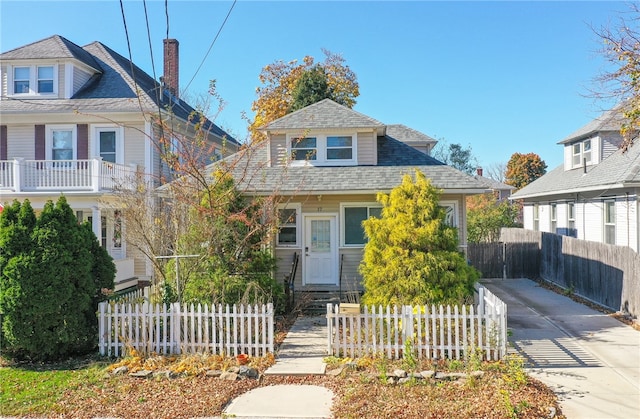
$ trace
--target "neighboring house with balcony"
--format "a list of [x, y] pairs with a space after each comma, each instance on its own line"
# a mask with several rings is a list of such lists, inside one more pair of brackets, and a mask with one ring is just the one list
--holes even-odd
[[[415, 169], [421, 170], [442, 193], [440, 203], [447, 211], [446, 223], [458, 228], [460, 251], [466, 249], [466, 208], [465, 199], [468, 195], [487, 192], [485, 186], [474, 178], [429, 156], [424, 150], [433, 146], [425, 135], [403, 126], [390, 126], [329, 100], [325, 99], [271, 122], [261, 129], [266, 133], [266, 140], [231, 157], [240, 189], [250, 196], [278, 196], [280, 204], [277, 209], [280, 222], [278, 233], [274, 236], [273, 247], [278, 263], [276, 276], [278, 280], [289, 275], [296, 254], [299, 258], [299, 265], [292, 283], [296, 292], [323, 292], [334, 293], [361, 290], [361, 277], [358, 270], [366, 240], [361, 222], [372, 216], [380, 216], [382, 206], [375, 200], [379, 192], [387, 193], [400, 184], [404, 174], [415, 175]], [[409, 146], [416, 140], [422, 141], [419, 149]]]
[[[115, 189], [129, 184], [134, 176], [143, 176], [157, 185], [168, 170], [162, 163], [158, 147], [161, 131], [150, 116], [170, 118], [177, 133], [193, 133], [191, 117], [194, 109], [178, 97], [178, 41], [169, 39], [164, 41], [165, 63], [163, 84], [159, 83], [127, 59], [100, 42], [95, 42], [81, 47], [60, 36], [56, 35], [0, 54], [1, 95], [0, 100], [0, 204], [28, 199], [36, 211], [41, 210], [46, 202], [64, 194], [80, 221], [90, 221], [98, 239], [114, 259], [117, 267], [116, 290], [137, 284], [137, 279], [148, 279], [152, 274], [150, 264], [137, 252], [127, 245], [127, 237]], [[212, 158], [237, 149], [239, 143], [210, 121], [204, 121], [207, 144], [212, 146]]]
[[624, 152], [618, 148], [622, 140], [620, 129], [623, 119], [619, 112], [612, 109], [559, 142], [563, 146], [564, 160], [562, 164], [512, 195], [511, 199], [523, 201], [523, 223], [525, 229], [562, 234], [587, 240], [629, 247], [637, 251], [640, 247], [640, 227], [638, 207], [638, 192], [640, 188], [640, 145], [636, 144]]

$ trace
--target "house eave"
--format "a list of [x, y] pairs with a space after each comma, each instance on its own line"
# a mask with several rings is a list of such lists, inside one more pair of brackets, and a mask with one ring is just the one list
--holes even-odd
[[636, 187], [640, 187], [640, 183], [616, 183], [618, 184], [601, 185], [579, 188], [551, 191], [522, 195], [513, 195], [508, 198], [510, 200], [515, 200], [535, 198], [546, 197], [557, 195], [561, 195], [577, 193], [592, 192], [600, 190], [608, 190], [630, 188]]
[[[298, 190], [292, 191], [284, 191], [282, 190], [278, 191], [278, 195], [283, 196], [325, 195], [338, 195], [342, 196], [351, 195], [374, 195], [378, 193], [391, 193], [390, 189], [385, 190], [318, 190], [302, 191]], [[443, 195], [447, 195], [464, 194], [464, 195], [479, 194], [491, 192], [489, 189], [441, 189]], [[253, 196], [268, 196], [273, 194], [273, 191], [244, 191], [245, 194]]]

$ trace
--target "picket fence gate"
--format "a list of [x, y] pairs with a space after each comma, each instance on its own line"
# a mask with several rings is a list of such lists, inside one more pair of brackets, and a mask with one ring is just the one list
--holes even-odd
[[175, 303], [166, 305], [145, 303], [135, 304], [104, 302], [99, 304], [99, 350], [101, 355], [114, 356], [124, 356], [128, 347], [143, 353], [150, 354], [212, 353], [233, 356], [243, 353], [252, 356], [263, 356], [269, 352], [273, 352], [274, 340], [274, 313], [273, 304], [228, 306], [216, 305], [182, 305]]
[[410, 351], [414, 357], [422, 359], [463, 359], [470, 356], [472, 352], [480, 353], [483, 360], [500, 360], [507, 354], [507, 305], [481, 285], [477, 290], [477, 304], [472, 305], [452, 306], [435, 305], [390, 307], [365, 306], [361, 313], [341, 312], [339, 305], [327, 304], [328, 353], [332, 355], [352, 358], [381, 353], [390, 359], [397, 359], [408, 356], [406, 351]]

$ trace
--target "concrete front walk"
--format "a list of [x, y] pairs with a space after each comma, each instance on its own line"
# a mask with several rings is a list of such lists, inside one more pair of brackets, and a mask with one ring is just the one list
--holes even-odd
[[505, 280], [482, 280], [483, 284], [508, 305], [508, 326], [511, 331], [510, 341], [514, 349], [525, 357], [530, 375], [550, 386], [559, 397], [563, 413], [569, 418], [640, 418], [640, 332], [607, 315], [539, 286], [536, 282], [525, 279], [509, 279]]
[[[254, 389], [234, 399], [224, 410], [225, 417], [248, 418], [331, 418], [332, 399], [334, 395], [332, 391], [321, 386], [305, 385], [276, 385]], [[265, 371], [264, 375], [321, 375], [325, 373], [326, 365], [322, 359], [327, 356], [327, 329], [325, 317], [299, 316], [276, 353], [276, 363]]]

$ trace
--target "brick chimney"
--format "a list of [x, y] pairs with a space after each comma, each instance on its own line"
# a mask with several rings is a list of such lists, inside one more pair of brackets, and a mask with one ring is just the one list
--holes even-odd
[[477, 175], [481, 177], [483, 176], [483, 171], [482, 167], [479, 167], [475, 170], [477, 170]]
[[179, 97], [179, 42], [175, 39], [164, 39], [164, 73], [163, 80], [166, 89], [168, 89], [175, 97]]

